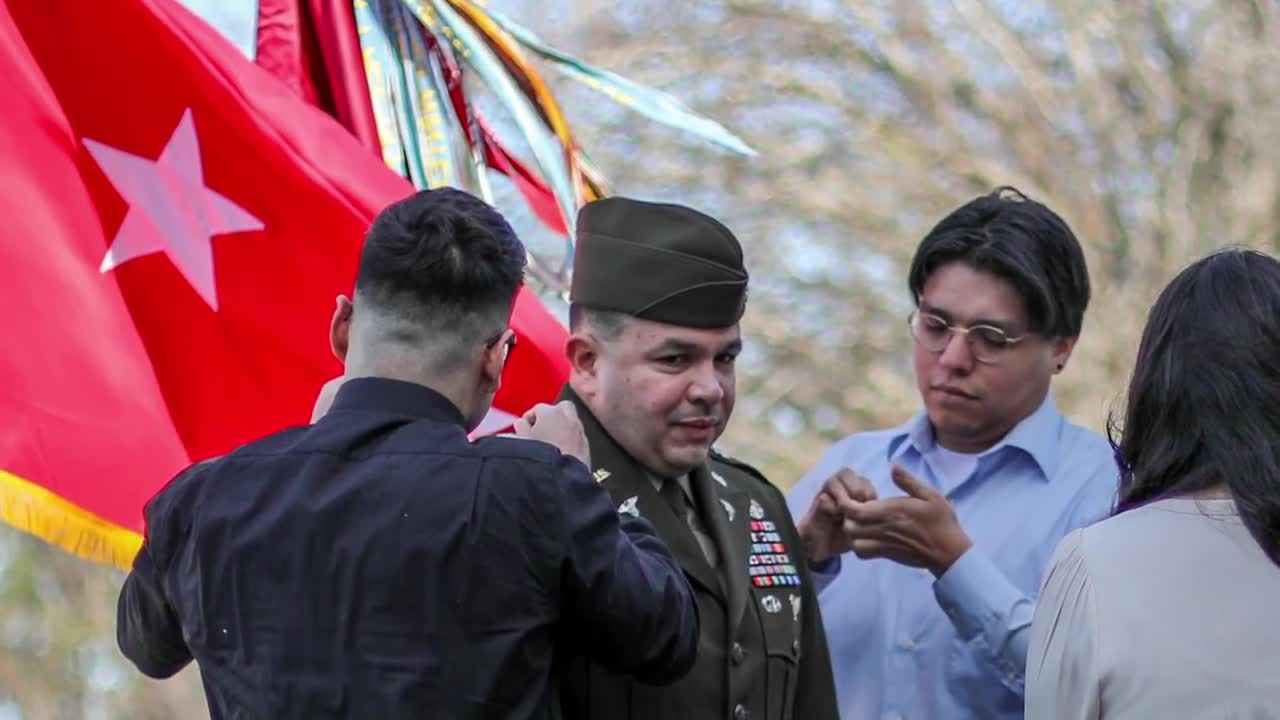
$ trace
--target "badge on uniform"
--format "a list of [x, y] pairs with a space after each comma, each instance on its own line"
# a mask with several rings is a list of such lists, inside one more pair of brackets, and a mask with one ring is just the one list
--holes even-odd
[[749, 558], [749, 573], [754, 587], [768, 587], [797, 586], [801, 585], [801, 578], [777, 525], [766, 518], [766, 513], [762, 505], [753, 498], [749, 504], [751, 551]]
[[723, 487], [727, 487], [727, 483], [723, 477], [719, 473], [712, 471], [711, 474], [712, 478], [720, 485]]
[[771, 614], [779, 613], [782, 609], [782, 603], [775, 595], [767, 595], [762, 598], [761, 603], [765, 611]]
[[638, 496], [632, 496], [619, 505], [617, 510], [618, 514], [626, 514], [635, 517], [639, 517], [639, 512], [637, 506]]
[[799, 621], [801, 609], [801, 603], [802, 601], [800, 596], [790, 593], [789, 598], [793, 613], [793, 617], [796, 622]]
[[725, 499], [721, 498], [720, 501], [727, 515], [730, 522], [733, 522], [735, 518], [736, 512], [735, 508]]
[[597, 483], [602, 483], [611, 476], [611, 472], [605, 469], [601, 468], [593, 472], [593, 477]]

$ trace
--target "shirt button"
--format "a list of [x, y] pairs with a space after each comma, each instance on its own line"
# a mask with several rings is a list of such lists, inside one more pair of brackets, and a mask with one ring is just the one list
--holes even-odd
[[743, 660], [745, 655], [745, 651], [740, 643], [736, 642], [732, 646], [730, 655], [732, 663], [735, 665], [740, 664]]
[[915, 649], [916, 645], [912, 640], [908, 639], [900, 643], [900, 647], [905, 651], [911, 652]]
[[735, 708], [733, 714], [734, 720], [749, 720], [750, 714], [748, 710], [741, 704], [738, 704]]

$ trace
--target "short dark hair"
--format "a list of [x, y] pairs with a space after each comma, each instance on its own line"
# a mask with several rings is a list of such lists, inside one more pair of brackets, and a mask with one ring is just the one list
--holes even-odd
[[394, 323], [394, 338], [406, 342], [420, 342], [468, 340], [502, 330], [523, 280], [527, 251], [504, 217], [487, 203], [463, 191], [448, 187], [421, 191], [388, 206], [375, 218], [365, 239], [356, 284], [358, 306], [369, 307]]
[[1223, 484], [1229, 489], [1244, 523], [1269, 558], [1280, 566], [1280, 411], [1280, 261], [1259, 252], [1233, 249], [1212, 254], [1186, 268], [1163, 290], [1151, 310], [1142, 336], [1128, 393], [1122, 432], [1113, 414], [1107, 428], [1120, 468], [1117, 513], [1162, 498], [1185, 495]]
[[601, 309], [577, 303], [571, 303], [569, 307], [569, 326], [571, 331], [576, 331], [586, 326], [601, 342], [612, 342], [620, 336], [633, 316], [620, 312]]
[[1064, 220], [1044, 204], [1030, 199], [1015, 188], [1006, 186], [973, 200], [946, 216], [922, 240], [912, 261], [909, 273], [909, 288], [917, 305], [929, 276], [938, 268], [954, 262], [964, 263], [976, 270], [990, 273], [1009, 282], [1021, 297], [1027, 310], [1030, 331], [1049, 337], [1075, 337], [1080, 334], [1084, 315], [1090, 299], [1090, 283], [1084, 254], [1074, 234]]

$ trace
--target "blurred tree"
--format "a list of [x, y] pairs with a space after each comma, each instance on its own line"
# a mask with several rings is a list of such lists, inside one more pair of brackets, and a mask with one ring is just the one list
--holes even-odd
[[[1095, 291], [1080, 347], [1056, 387], [1060, 407], [1080, 423], [1099, 429], [1123, 388], [1150, 301], [1178, 268], [1213, 248], [1234, 244], [1273, 249], [1280, 241], [1280, 145], [1272, 137], [1280, 112], [1280, 4], [1237, 0], [1102, 2], [1091, 0], [1027, 3], [956, 0], [948, 3], [745, 0], [687, 3], [635, 0], [621, 9], [611, 2], [577, 2], [572, 15], [545, 13], [538, 29], [579, 56], [670, 91], [730, 127], [762, 153], [757, 159], [730, 157], [592, 99], [588, 89], [557, 83], [579, 133], [617, 192], [691, 202], [719, 216], [744, 239], [754, 280], [745, 324], [750, 350], [739, 369], [739, 406], [723, 444], [785, 486], [797, 480], [831, 441], [850, 432], [900, 424], [920, 406], [909, 361], [907, 266], [918, 241], [941, 216], [975, 196], [1009, 183], [1052, 206], [1070, 223], [1086, 249]], [[534, 19], [540, 3], [524, 2], [509, 14]]]
[[[909, 0], [703, 0], [693, 4], [652, 0], [492, 0], [495, 7], [580, 57], [672, 92], [742, 135], [762, 154], [754, 159], [730, 157], [595, 98], [590, 91], [547, 72], [582, 142], [618, 193], [690, 203], [722, 218], [744, 240], [753, 277], [735, 418], [723, 444], [785, 486], [795, 481], [833, 440], [850, 432], [899, 424], [919, 407], [908, 356], [906, 266], [918, 241], [946, 212], [997, 185], [1012, 184], [1061, 212], [1086, 246], [1095, 296], [1077, 354], [1056, 385], [1059, 404], [1074, 420], [1099, 429], [1122, 390], [1149, 303], [1178, 267], [1214, 248], [1235, 243], [1275, 251], [1280, 241], [1280, 145], [1270, 135], [1280, 124], [1280, 5], [1260, 0], [1174, 0], [920, 3]], [[80, 561], [3, 527], [0, 531], [0, 719], [203, 717], [196, 669], [159, 684], [140, 677], [114, 650], [114, 597], [121, 574]]]
[[115, 643], [116, 596], [124, 575], [113, 569], [90, 563], [4, 525], [0, 527], [0, 720], [165, 720], [207, 717], [196, 668], [192, 665], [172, 681], [160, 683], [141, 676], [119, 653]]

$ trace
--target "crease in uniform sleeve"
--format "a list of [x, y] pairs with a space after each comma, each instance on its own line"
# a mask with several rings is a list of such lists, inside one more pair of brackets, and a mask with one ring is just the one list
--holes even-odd
[[958, 634], [975, 652], [981, 662], [985, 662], [1003, 685], [1022, 696], [1024, 689], [1029, 630], [1034, 612], [1034, 602], [1009, 581], [990, 559], [972, 546], [934, 584], [935, 597], [954, 625]]
[[1094, 608], [1093, 588], [1082, 549], [1083, 532], [1077, 530], [1065, 537], [1057, 549], [1043, 584], [1035, 614], [1028, 657], [1026, 705], [1027, 718], [1054, 718], [1060, 720], [1095, 720], [1101, 717], [1101, 706], [1098, 652], [1101, 633]]

